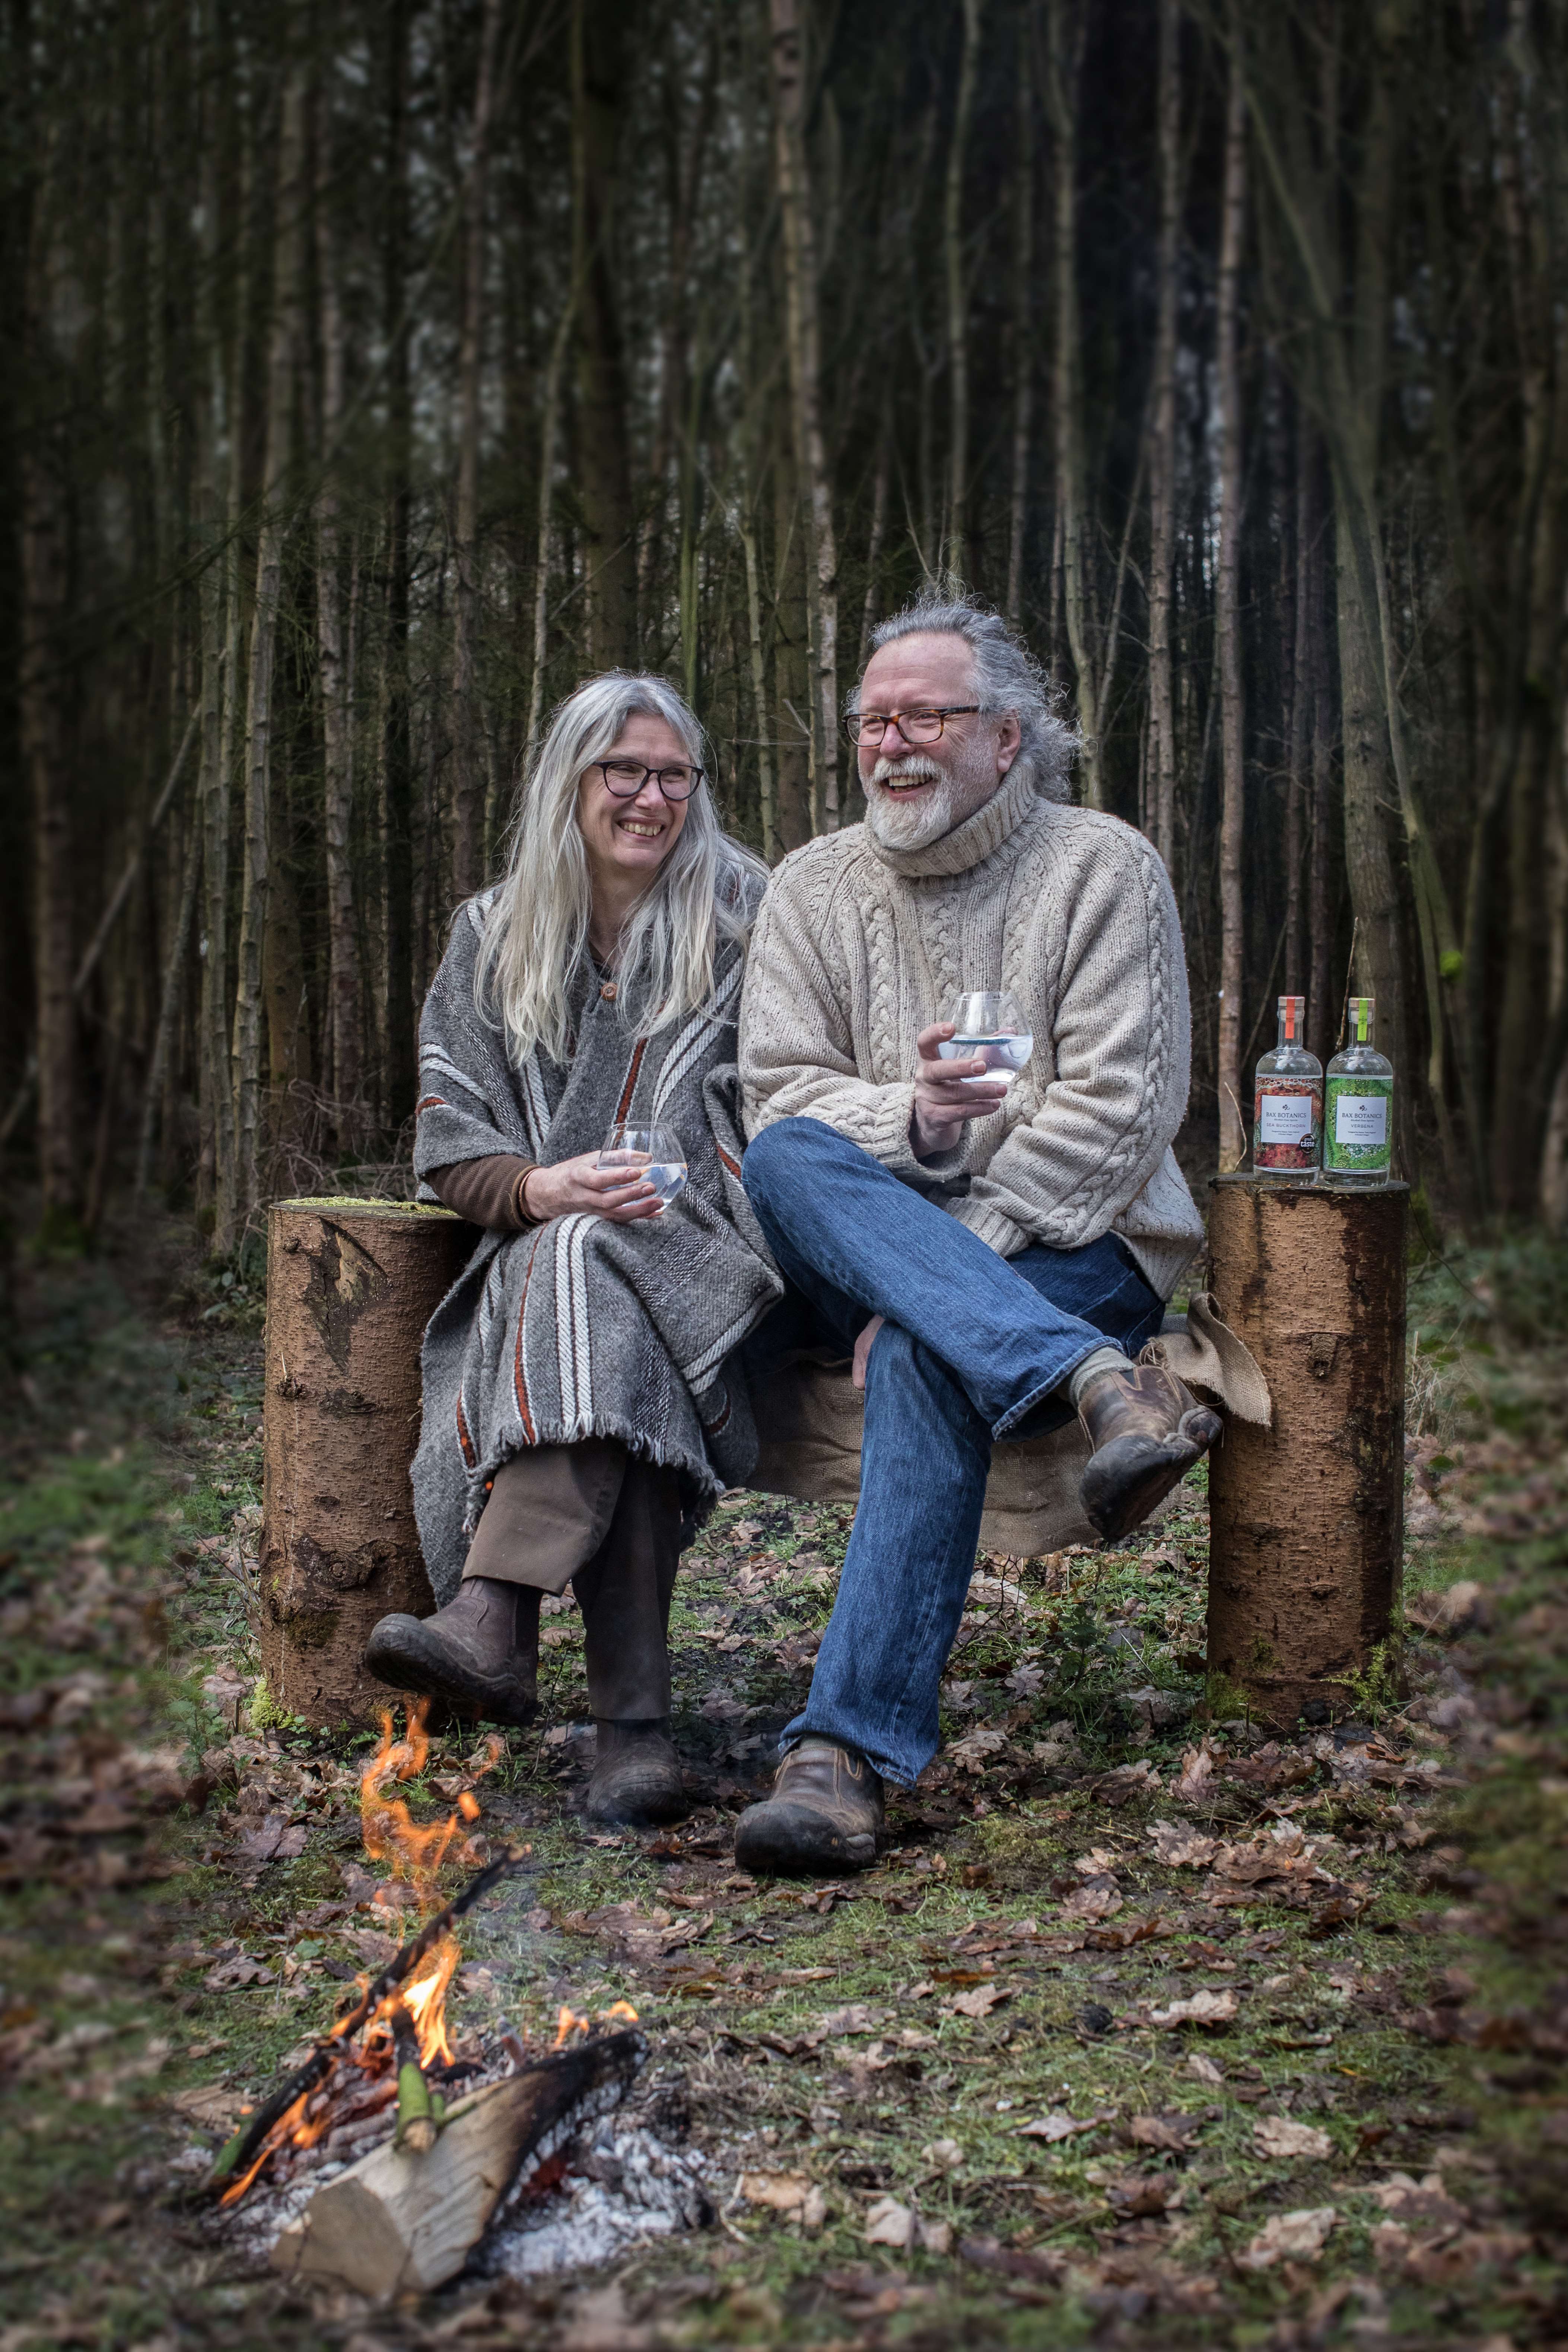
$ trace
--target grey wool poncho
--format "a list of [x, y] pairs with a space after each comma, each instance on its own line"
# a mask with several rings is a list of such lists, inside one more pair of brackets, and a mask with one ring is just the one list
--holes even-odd
[[510, 1059], [503, 1028], [475, 1007], [474, 970], [493, 891], [462, 908], [421, 1016], [416, 1173], [505, 1151], [552, 1165], [600, 1148], [613, 1121], [673, 1126], [687, 1150], [689, 1184], [659, 1218], [620, 1224], [589, 1213], [569, 1214], [518, 1234], [487, 1233], [424, 1335], [422, 1433], [412, 1471], [423, 1557], [438, 1602], [455, 1594], [489, 1481], [504, 1459], [535, 1446], [610, 1436], [644, 1459], [681, 1470], [702, 1506], [749, 1475], [757, 1452], [753, 1418], [737, 1349], [784, 1290], [741, 1184], [742, 1136], [733, 1055], [744, 952], [735, 942], [720, 944], [713, 994], [705, 1007], [642, 1041], [623, 992], [607, 992], [585, 951], [568, 985], [574, 1049], [563, 1066], [537, 1047], [521, 1067]]

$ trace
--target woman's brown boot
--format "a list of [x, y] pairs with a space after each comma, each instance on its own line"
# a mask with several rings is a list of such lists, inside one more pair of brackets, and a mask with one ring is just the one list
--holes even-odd
[[685, 1794], [681, 1769], [670, 1735], [669, 1718], [639, 1722], [597, 1721], [595, 1762], [589, 1785], [585, 1809], [589, 1821], [613, 1825], [647, 1825], [669, 1823], [683, 1817], [690, 1809]]
[[384, 1617], [374, 1629], [365, 1651], [365, 1666], [384, 1682], [477, 1711], [482, 1719], [524, 1728], [537, 1714], [538, 1622], [541, 1594], [536, 1588], [498, 1579], [465, 1578], [454, 1600], [426, 1621], [400, 1612]]

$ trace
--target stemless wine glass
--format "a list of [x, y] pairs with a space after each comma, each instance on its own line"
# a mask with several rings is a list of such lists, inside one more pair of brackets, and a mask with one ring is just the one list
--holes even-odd
[[596, 1164], [602, 1169], [619, 1169], [638, 1173], [653, 1186], [661, 1204], [657, 1213], [660, 1215], [688, 1182], [688, 1170], [685, 1148], [675, 1129], [661, 1126], [638, 1126], [616, 1122], [608, 1130]]
[[963, 1082], [973, 1085], [1002, 1083], [1008, 1086], [1027, 1063], [1033, 1049], [1033, 1034], [1015, 997], [1007, 992], [973, 992], [958, 996], [942, 1017], [954, 1025], [955, 1034], [938, 1047], [941, 1059], [983, 1059], [986, 1066], [984, 1076], [971, 1076]]

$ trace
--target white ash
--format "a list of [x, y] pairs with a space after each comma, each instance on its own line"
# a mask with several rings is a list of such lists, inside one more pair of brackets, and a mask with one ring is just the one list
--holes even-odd
[[697, 2150], [677, 2150], [647, 2126], [622, 2114], [605, 2116], [588, 2135], [580, 2131], [563, 2179], [552, 2190], [530, 2199], [524, 2182], [481, 2238], [468, 2262], [468, 2276], [526, 2279], [607, 2264], [640, 2242], [711, 2224], [715, 2208], [705, 2185], [709, 2164]]

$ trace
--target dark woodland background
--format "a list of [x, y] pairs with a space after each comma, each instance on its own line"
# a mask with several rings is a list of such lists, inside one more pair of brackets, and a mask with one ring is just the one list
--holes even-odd
[[1305, 991], [1316, 1050], [1333, 1051], [1352, 964], [1403, 1080], [1402, 1159], [1443, 1224], [1568, 1220], [1568, 817], [1563, 802], [1568, 490], [1568, 5], [1552, 0], [11, 0], [0, 20], [0, 1130], [57, 1245], [91, 1235], [111, 1194], [151, 1185], [194, 1204], [216, 1256], [237, 1251], [269, 1193], [405, 1184], [417, 1009], [456, 902], [497, 870], [520, 762], [559, 696], [606, 663], [666, 669], [710, 727], [725, 821], [770, 856], [858, 814], [852, 762], [835, 723], [874, 621], [929, 579], [954, 574], [1024, 625], [1085, 734], [1079, 790], [1152, 834], [1176, 879], [1194, 988], [1192, 1167], [1236, 1164], [1250, 1070], [1281, 990]]

